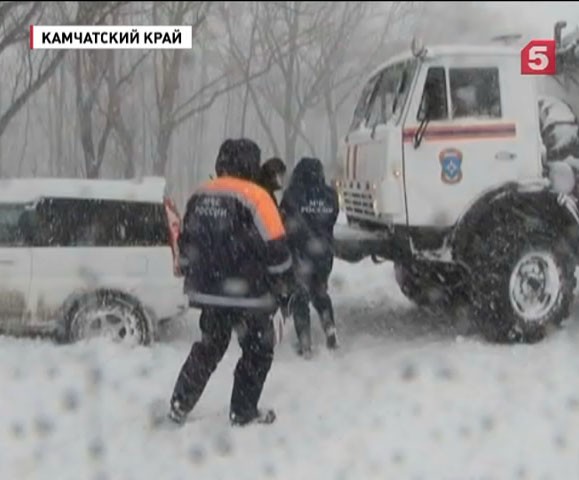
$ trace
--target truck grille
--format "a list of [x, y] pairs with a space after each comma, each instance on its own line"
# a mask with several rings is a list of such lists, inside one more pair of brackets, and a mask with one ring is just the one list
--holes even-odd
[[344, 206], [347, 214], [353, 216], [361, 216], [375, 218], [375, 215], [373, 205], [373, 200], [371, 192], [358, 191], [352, 190], [344, 190], [343, 193]]

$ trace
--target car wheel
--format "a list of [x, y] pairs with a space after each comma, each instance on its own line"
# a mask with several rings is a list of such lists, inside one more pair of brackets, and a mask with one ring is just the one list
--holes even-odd
[[70, 342], [75, 342], [97, 338], [107, 338], [116, 343], [125, 344], [130, 346], [151, 344], [151, 337], [146, 316], [140, 306], [120, 293], [100, 292], [95, 294], [88, 295], [78, 300], [69, 312], [68, 319], [68, 334]]

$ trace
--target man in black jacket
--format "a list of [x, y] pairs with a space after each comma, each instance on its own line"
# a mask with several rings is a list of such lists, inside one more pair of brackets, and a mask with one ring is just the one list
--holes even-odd
[[224, 141], [220, 149], [216, 164], [217, 178], [206, 183], [193, 194], [187, 204], [179, 240], [181, 263], [185, 278], [184, 289], [189, 298], [191, 307], [201, 309], [200, 326], [202, 338], [194, 343], [179, 373], [171, 400], [170, 418], [178, 423], [183, 423], [200, 398], [210, 377], [228, 348], [232, 330], [236, 331], [242, 354], [235, 369], [233, 389], [230, 404], [230, 419], [233, 425], [244, 425], [251, 422], [271, 423], [276, 419], [273, 410], [261, 411], [257, 407], [266, 378], [272, 363], [275, 337], [272, 316], [279, 306], [284, 307], [290, 295], [293, 282], [292, 263], [285, 232], [278, 210], [266, 191], [257, 184], [261, 151], [255, 143], [246, 139]]
[[319, 315], [326, 337], [326, 344], [329, 349], [337, 348], [337, 339], [332, 302], [328, 292], [328, 279], [333, 267], [333, 231], [339, 212], [339, 202], [337, 192], [326, 184], [323, 166], [318, 158], [302, 158], [293, 171], [288, 187], [285, 191], [280, 205], [296, 273], [302, 287], [292, 300], [292, 311], [294, 318], [294, 323], [300, 346], [299, 352], [305, 356], [311, 356], [311, 339], [309, 305], [310, 300]]

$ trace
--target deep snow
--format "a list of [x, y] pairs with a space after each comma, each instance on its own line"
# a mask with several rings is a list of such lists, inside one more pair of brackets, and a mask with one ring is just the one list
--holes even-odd
[[320, 347], [315, 358], [307, 363], [292, 351], [293, 326], [288, 326], [284, 342], [280, 345], [262, 397], [262, 405], [275, 407], [279, 419], [274, 425], [232, 429], [226, 420], [233, 370], [240, 350], [234, 340], [208, 386], [190, 422], [182, 430], [160, 430], [153, 420], [154, 405], [165, 408], [179, 367], [198, 332], [193, 311], [188, 322], [175, 326], [156, 346], [129, 350], [102, 342], [59, 347], [45, 341], [0, 338], [0, 479], [90, 480], [217, 479], [408, 479], [412, 480], [579, 479], [579, 330], [573, 322], [540, 344], [532, 346], [491, 346], [474, 336], [466, 336], [468, 321], [453, 323], [418, 311], [405, 300], [394, 283], [391, 263], [375, 266], [369, 260], [352, 266], [337, 260], [332, 283], [342, 348], [334, 356], [324, 350], [317, 316], [313, 314], [314, 337]]

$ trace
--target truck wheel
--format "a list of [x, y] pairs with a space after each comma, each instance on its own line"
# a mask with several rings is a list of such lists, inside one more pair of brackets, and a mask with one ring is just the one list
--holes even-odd
[[449, 311], [463, 303], [468, 303], [468, 292], [463, 288], [462, 277], [457, 271], [449, 272], [444, 272], [440, 269], [422, 262], [418, 262], [408, 266], [396, 262], [394, 266], [396, 280], [402, 292], [407, 298], [418, 306], [436, 310], [440, 312]]
[[569, 314], [569, 309], [572, 302], [576, 281], [574, 273], [576, 264], [574, 258], [566, 244], [553, 236], [540, 232], [532, 232], [512, 225], [507, 228], [496, 228], [485, 243], [484, 248], [488, 255], [481, 255], [473, 262], [472, 275], [472, 303], [475, 318], [481, 332], [489, 341], [503, 343], [534, 343], [543, 339], [550, 328], [558, 327]]

